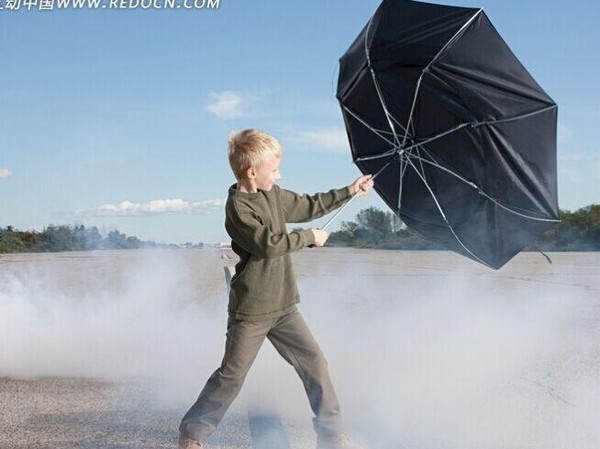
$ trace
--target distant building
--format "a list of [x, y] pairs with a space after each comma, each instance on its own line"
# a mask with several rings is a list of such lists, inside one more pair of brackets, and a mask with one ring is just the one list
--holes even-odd
[[177, 245], [178, 248], [191, 249], [198, 248], [196, 249], [201, 249], [205, 247], [211, 245], [206, 243], [202, 242], [195, 244], [191, 242], [185, 242], [187, 243]]

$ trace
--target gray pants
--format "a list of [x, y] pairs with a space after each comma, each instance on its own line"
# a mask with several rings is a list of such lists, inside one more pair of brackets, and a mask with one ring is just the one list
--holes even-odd
[[229, 317], [227, 330], [225, 354], [221, 365], [210, 377], [195, 403], [184, 416], [179, 428], [181, 434], [203, 443], [213, 433], [229, 407], [239, 392], [246, 376], [265, 338], [268, 338], [282, 357], [293, 366], [300, 377], [307, 393], [310, 405], [314, 413], [313, 424], [315, 430], [319, 435], [340, 434], [342, 430], [339, 404], [328, 372], [327, 363], [322, 352], [299, 311], [296, 310], [280, 317], [258, 321], [239, 320]]

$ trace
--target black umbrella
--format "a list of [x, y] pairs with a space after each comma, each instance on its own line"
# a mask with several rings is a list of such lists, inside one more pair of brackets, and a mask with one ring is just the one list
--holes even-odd
[[481, 9], [446, 6], [403, 0], [384, 0], [341, 60], [337, 94], [342, 110], [354, 161], [363, 173], [377, 173], [375, 189], [384, 201], [410, 228], [426, 238], [493, 268], [499, 268], [558, 221], [556, 146], [557, 106], [520, 63]]

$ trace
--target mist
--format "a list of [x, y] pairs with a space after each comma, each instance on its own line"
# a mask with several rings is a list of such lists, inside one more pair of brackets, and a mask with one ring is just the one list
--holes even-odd
[[[326, 356], [349, 434], [376, 447], [413, 448], [561, 448], [596, 449], [600, 444], [597, 418], [600, 414], [600, 325], [598, 255], [578, 256], [563, 254], [551, 266], [531, 255], [522, 255], [497, 273], [451, 253], [321, 249], [294, 254], [301, 297], [300, 308]], [[170, 251], [146, 250], [3, 256], [0, 261], [0, 376], [23, 378], [48, 376], [101, 378], [125, 383], [146, 380], [160, 386], [153, 390], [155, 406], [187, 410], [224, 354], [226, 319], [226, 293], [221, 255], [217, 250]], [[310, 423], [311, 413], [299, 377], [266, 340], [233, 409], [258, 409], [279, 415], [287, 422]]]

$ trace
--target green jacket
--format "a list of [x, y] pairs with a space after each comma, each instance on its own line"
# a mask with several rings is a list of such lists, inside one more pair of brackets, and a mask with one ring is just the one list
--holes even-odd
[[236, 265], [236, 272], [231, 281], [228, 311], [235, 319], [267, 318], [293, 310], [299, 301], [299, 294], [290, 254], [314, 243], [314, 236], [309, 229], [287, 233], [285, 224], [306, 222], [320, 217], [338, 208], [351, 198], [350, 188], [346, 187], [312, 195], [301, 195], [274, 185], [270, 191], [259, 191], [255, 193], [237, 192], [235, 183], [229, 189], [226, 207], [225, 229], [232, 240], [232, 249], [241, 259]]

